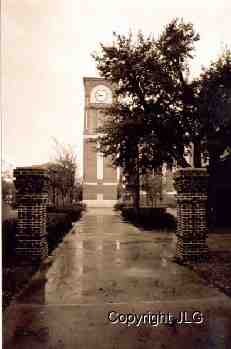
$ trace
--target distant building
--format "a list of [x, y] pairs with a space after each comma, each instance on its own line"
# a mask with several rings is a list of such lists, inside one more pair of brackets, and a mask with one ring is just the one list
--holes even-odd
[[[87, 77], [83, 79], [84, 83], [84, 124], [83, 165], [83, 201], [89, 206], [102, 207], [113, 206], [117, 200], [117, 186], [119, 182], [119, 172], [111, 166], [109, 159], [104, 157], [99, 151], [99, 148], [97, 142], [98, 135], [96, 130], [102, 123], [105, 110], [111, 105], [113, 98], [113, 88], [109, 81], [102, 78]], [[192, 164], [192, 154], [188, 153], [186, 159], [191, 166]], [[172, 179], [169, 185], [170, 191], [172, 191]]]
[[111, 105], [113, 97], [113, 90], [111, 84], [107, 81], [101, 78], [84, 78], [85, 103], [84, 112], [84, 134], [83, 179], [83, 200], [89, 207], [111, 207], [116, 203], [117, 197], [117, 186], [119, 178], [119, 174], [117, 170], [112, 167], [109, 159], [104, 157], [99, 151], [99, 148], [97, 142], [98, 135], [96, 129], [102, 124], [102, 120], [104, 116], [104, 111]]

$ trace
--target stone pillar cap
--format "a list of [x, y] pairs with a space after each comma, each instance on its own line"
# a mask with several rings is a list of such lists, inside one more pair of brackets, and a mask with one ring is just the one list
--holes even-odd
[[195, 176], [199, 175], [200, 177], [200, 175], [204, 176], [208, 175], [208, 173], [207, 168], [203, 167], [201, 168], [197, 168], [187, 167], [185, 168], [180, 168], [175, 171], [174, 176], [187, 175], [195, 174]]
[[207, 168], [205, 167], [196, 168], [194, 167], [187, 167], [183, 168], [179, 168], [175, 171], [207, 171]]
[[40, 170], [44, 170], [45, 172], [46, 168], [46, 167], [42, 165], [35, 165], [31, 166], [21, 166], [14, 168], [17, 170], [37, 170], [35, 169]]
[[26, 167], [16, 167], [13, 172], [14, 172], [14, 176], [21, 175], [28, 175], [26, 174], [34, 175], [36, 174], [41, 175], [45, 175], [47, 172], [47, 168], [42, 166], [28, 166]]

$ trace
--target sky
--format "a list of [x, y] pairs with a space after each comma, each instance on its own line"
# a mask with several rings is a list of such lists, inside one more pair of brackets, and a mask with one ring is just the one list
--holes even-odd
[[165, 25], [175, 17], [182, 18], [186, 21], [192, 22], [196, 31], [200, 34], [201, 39], [196, 45], [195, 56], [191, 68], [193, 76], [199, 74], [201, 66], [208, 66], [211, 60], [216, 59], [226, 45], [231, 48], [230, 24], [231, 20], [231, 0], [214, 1], [156, 0], [94, 0], [2, 0], [1, 5], [2, 26], [1, 30], [2, 36], [1, 44], [2, 70], [2, 159], [13, 166], [26, 166], [45, 163], [51, 160], [54, 155], [54, 137], [62, 144], [70, 144], [76, 152], [78, 158], [79, 176], [82, 171], [82, 156], [84, 101], [83, 77], [98, 76], [93, 58], [90, 55], [99, 48], [99, 43], [111, 43], [113, 31], [125, 34], [130, 30], [135, 33], [140, 29], [146, 34], [152, 33], [157, 37]]

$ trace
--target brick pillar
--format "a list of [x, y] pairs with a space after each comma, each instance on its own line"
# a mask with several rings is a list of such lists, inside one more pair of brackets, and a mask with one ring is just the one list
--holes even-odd
[[208, 254], [208, 248], [206, 242], [208, 227], [207, 209], [208, 175], [207, 170], [203, 168], [184, 168], [176, 171], [174, 177], [177, 194], [177, 236], [176, 255], [175, 260], [183, 262], [192, 260], [195, 261], [200, 261], [205, 259]]
[[14, 170], [16, 193], [16, 198], [18, 210], [18, 216], [16, 240], [16, 254], [19, 256], [28, 257], [31, 259], [39, 261], [40, 260], [47, 256], [48, 252], [46, 225], [46, 207], [48, 199], [48, 176], [46, 170], [42, 168], [30, 167], [19, 167]]

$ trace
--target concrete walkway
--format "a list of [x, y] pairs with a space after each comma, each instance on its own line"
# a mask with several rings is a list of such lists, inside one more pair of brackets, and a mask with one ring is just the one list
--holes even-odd
[[[7, 310], [4, 320], [4, 348], [25, 349], [29, 348], [58, 349], [86, 349], [94, 348], [117, 349], [130, 348], [134, 349], [149, 348], [229, 348], [231, 341], [231, 300], [216, 289], [208, 286], [193, 272], [172, 262], [175, 246], [174, 235], [166, 232], [142, 231], [127, 223], [122, 222], [119, 215], [108, 209], [91, 209], [74, 227], [54, 253], [46, 262], [29, 286]], [[181, 324], [177, 322], [182, 315], [185, 311], [192, 324]], [[159, 318], [161, 323], [157, 326], [155, 321]], [[127, 326], [128, 318], [131, 326]], [[146, 313], [146, 318], [140, 315]], [[108, 315], [112, 312], [109, 320]], [[199, 321], [201, 316], [203, 321]]]

